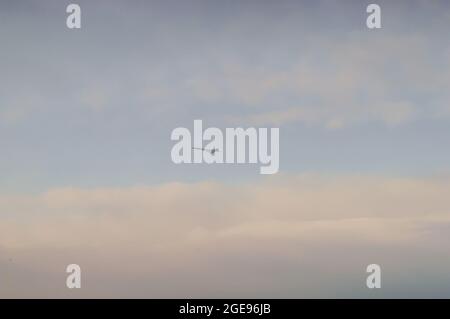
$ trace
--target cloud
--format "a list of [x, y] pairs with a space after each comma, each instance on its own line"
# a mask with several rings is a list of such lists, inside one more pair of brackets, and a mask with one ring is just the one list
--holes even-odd
[[[386, 279], [386, 288], [379, 296], [395, 295], [401, 297], [434, 294], [448, 297], [449, 284], [444, 292], [431, 281], [423, 281], [433, 274], [448, 278], [445, 271], [450, 265], [450, 255], [447, 249], [450, 239], [442, 227], [450, 227], [450, 180], [428, 179], [304, 175], [295, 177], [281, 176], [239, 186], [208, 182], [190, 184], [174, 183], [151, 187], [87, 189], [67, 188], [54, 189], [39, 195], [1, 196], [0, 252], [4, 263], [11, 257], [15, 265], [8, 268], [10, 283], [9, 289], [1, 286], [1, 296], [128, 297], [203, 297], [209, 296], [238, 297], [330, 297], [335, 295], [355, 297], [369, 296], [364, 288], [364, 266], [370, 263], [381, 263], [387, 278], [404, 278], [392, 287]], [[86, 274], [85, 288], [77, 293], [64, 290], [64, 264], [79, 263]], [[410, 285], [411, 281], [425, 286], [412, 294], [401, 288]], [[401, 272], [404, 267], [412, 267], [419, 278]], [[46, 278], [46, 285], [38, 278]]]
[[[193, 24], [191, 15], [178, 16], [160, 3], [154, 3], [152, 10], [139, 10], [117, 3], [111, 6], [85, 4], [87, 12], [101, 12], [105, 19], [122, 21], [127, 28], [113, 27], [115, 37], [105, 39], [104, 23], [94, 22], [82, 37], [68, 37], [64, 29], [54, 28], [55, 17], [41, 27], [58, 41], [43, 45], [40, 37], [30, 37], [30, 26], [42, 20], [40, 16], [27, 17], [24, 11], [21, 20], [9, 18], [2, 20], [4, 30], [15, 30], [14, 34], [4, 34], [11, 44], [5, 52], [4, 67], [12, 75], [0, 84], [2, 104], [7, 109], [15, 108], [21, 98], [37, 91], [41, 98], [38, 106], [24, 105], [25, 114], [32, 119], [39, 111], [54, 116], [60, 108], [77, 109], [81, 121], [91, 109], [110, 112], [115, 106], [118, 118], [129, 119], [129, 109], [137, 109], [136, 116], [141, 118], [149, 109], [154, 118], [173, 119], [174, 113], [199, 114], [217, 119], [228, 118], [250, 124], [255, 122], [287, 124], [298, 123], [319, 127], [340, 128], [373, 122], [396, 126], [424, 119], [448, 116], [449, 45], [440, 41], [448, 23], [446, 7], [413, 4], [415, 11], [433, 15], [433, 22], [416, 29], [402, 14], [403, 9], [412, 9], [404, 3], [384, 5], [386, 14], [392, 14], [387, 21], [395, 20], [394, 25], [387, 25], [379, 32], [371, 32], [354, 24], [353, 18], [360, 15], [356, 6], [324, 3], [319, 4], [320, 10], [312, 10], [300, 3], [295, 11], [281, 5], [276, 11], [267, 3], [256, 12], [246, 5], [229, 15], [212, 5], [210, 14], [195, 19], [199, 23]], [[349, 17], [339, 22], [317, 18], [330, 12]], [[125, 10], [132, 24], [116, 16]], [[175, 28], [168, 22], [175, 19], [180, 27]], [[15, 42], [18, 37], [25, 37], [27, 41]], [[149, 41], [140, 41], [144, 33]], [[53, 54], [50, 59], [47, 53], [50, 47]], [[213, 21], [214, 28], [204, 27]], [[147, 12], [154, 12], [155, 16], [146, 16]], [[115, 36], [122, 41], [118, 45]]]
[[[250, 107], [248, 112], [230, 117], [232, 122], [254, 125], [279, 125], [300, 123], [310, 126], [330, 128], [341, 128], [364, 123], [380, 123], [390, 126], [397, 126], [420, 120], [433, 118], [447, 109], [446, 78], [450, 72], [450, 68], [444, 50], [436, 48], [434, 43], [423, 34], [391, 34], [372, 35], [362, 31], [348, 33], [338, 38], [332, 38], [321, 35], [304, 48], [298, 56], [289, 60], [285, 70], [275, 70], [267, 69], [263, 72], [245, 67], [231, 81], [239, 89], [228, 96], [239, 96], [239, 92], [245, 92], [239, 103]], [[242, 78], [250, 79], [251, 85], [242, 82]], [[441, 61], [441, 67], [437, 67], [437, 61]], [[320, 60], [316, 57], [320, 51]], [[252, 98], [248, 98], [247, 94], [252, 94]]]

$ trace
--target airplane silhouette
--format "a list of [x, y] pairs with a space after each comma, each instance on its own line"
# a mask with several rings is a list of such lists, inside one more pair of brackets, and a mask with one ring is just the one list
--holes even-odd
[[220, 150], [216, 148], [212, 149], [198, 148], [192, 147], [192, 149], [197, 150], [206, 151], [211, 153], [211, 155], [213, 155]]

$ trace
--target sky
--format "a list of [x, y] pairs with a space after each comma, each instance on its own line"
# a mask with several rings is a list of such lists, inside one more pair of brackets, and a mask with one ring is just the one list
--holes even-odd
[[[450, 151], [448, 139], [450, 135], [450, 5], [448, 1], [337, 1], [202, 0], [174, 1], [77, 1], [82, 11], [81, 29], [71, 30], [66, 27], [68, 1], [0, 1], [0, 297], [123, 298], [264, 298], [450, 298]], [[259, 175], [259, 164], [173, 164], [170, 155], [175, 142], [169, 138], [176, 127], [193, 128], [193, 120], [202, 119], [204, 127], [278, 127], [280, 131], [280, 171], [271, 176]], [[378, 263], [382, 270], [382, 288], [373, 290], [365, 286], [367, 264]], [[66, 265], [80, 264], [83, 276], [81, 289], [66, 289]], [[382, 29], [366, 28], [366, 6], [373, 2], [381, 6]]]

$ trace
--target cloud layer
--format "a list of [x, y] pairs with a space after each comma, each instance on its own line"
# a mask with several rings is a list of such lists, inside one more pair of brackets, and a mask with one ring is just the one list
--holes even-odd
[[[6, 297], [235, 297], [415, 297], [450, 297], [450, 277], [447, 270], [450, 265], [450, 254], [447, 248], [450, 243], [450, 180], [424, 179], [303, 175], [293, 177], [281, 176], [239, 186], [208, 182], [190, 184], [174, 183], [153, 187], [88, 189], [63, 188], [51, 190], [41, 195], [0, 196], [2, 220], [0, 227], [1, 277], [9, 279], [0, 289], [1, 296]], [[371, 263], [381, 264], [383, 272], [383, 290], [375, 292], [365, 289], [365, 267]], [[79, 263], [83, 271], [83, 289], [71, 292], [65, 288], [65, 265]]]

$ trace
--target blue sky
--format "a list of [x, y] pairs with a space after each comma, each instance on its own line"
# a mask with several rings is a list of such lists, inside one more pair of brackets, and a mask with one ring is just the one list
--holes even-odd
[[[118, 296], [120, 285], [133, 280], [133, 273], [158, 283], [162, 296], [234, 296], [238, 290], [246, 297], [263, 290], [277, 296], [355, 296], [354, 292], [366, 294], [354, 272], [377, 258], [387, 266], [393, 284], [383, 292], [387, 296], [448, 296], [450, 285], [439, 286], [441, 279], [448, 279], [449, 254], [436, 246], [449, 240], [444, 231], [450, 222], [448, 197], [450, 116], [450, 3], [446, 1], [376, 1], [382, 7], [382, 29], [366, 29], [366, 6], [373, 1], [78, 1], [82, 9], [82, 29], [70, 31], [66, 26], [66, 1], [0, 1], [0, 217], [3, 221], [0, 250], [3, 256], [14, 256], [20, 268], [8, 270], [13, 276], [31, 278], [38, 273], [58, 287], [54, 270], [73, 258], [100, 271], [109, 260], [119, 264], [103, 277], [93, 276], [93, 281], [109, 280], [120, 273], [122, 279], [110, 290], [91, 287], [86, 296]], [[194, 119], [202, 119], [205, 127], [280, 127], [280, 174], [269, 178], [259, 175], [259, 165], [175, 165], [170, 157], [172, 130], [178, 127], [192, 128]], [[230, 269], [219, 267], [224, 279], [209, 287], [206, 282], [194, 289], [190, 281], [161, 288], [167, 275], [197, 277], [213, 268], [199, 262], [207, 259], [216, 246], [227, 252], [222, 256], [212, 253], [214, 263], [232, 264]], [[417, 260], [416, 276], [433, 273], [434, 279], [408, 289], [412, 277], [401, 277], [401, 270]], [[265, 279], [269, 271], [264, 267], [248, 276], [263, 263], [263, 254], [280, 273], [279, 283]], [[158, 296], [158, 292], [144, 283], [132, 284], [131, 296]], [[121, 252], [147, 266], [156, 258], [158, 265], [147, 272], [132, 263], [121, 263]], [[347, 252], [335, 273], [326, 267], [332, 260], [332, 251]], [[36, 287], [30, 296], [67, 295], [58, 289], [43, 292]], [[242, 285], [226, 283], [242, 265]], [[25, 295], [20, 279], [11, 294], [0, 288], [2, 295]], [[98, 226], [99, 235], [83, 240], [67, 233], [90, 234]], [[187, 268], [182, 268], [179, 251], [187, 251]], [[38, 261], [38, 255], [48, 256], [49, 264]], [[243, 283], [258, 282], [254, 289], [243, 287]], [[256, 251], [248, 259], [242, 247]], [[174, 263], [171, 273], [164, 270], [167, 263]], [[338, 278], [348, 278], [346, 289]], [[277, 244], [287, 249], [276, 252]], [[146, 246], [139, 251], [128, 247]], [[327, 242], [316, 236], [323, 233]]]
[[43, 3], [3, 5], [2, 16], [2, 98], [1, 143], [6, 155], [0, 161], [4, 173], [0, 188], [6, 191], [41, 191], [48, 187], [150, 184], [177, 180], [226, 179], [233, 175], [254, 178], [256, 171], [251, 165], [245, 169], [232, 167], [176, 167], [169, 161], [170, 133], [177, 126], [191, 127], [194, 119], [203, 119], [206, 125], [221, 127], [281, 126], [281, 169], [286, 172], [320, 171], [410, 175], [444, 173], [450, 158], [446, 137], [449, 133], [448, 81], [449, 77], [449, 47], [445, 40], [448, 27], [448, 5], [444, 2], [411, 2], [383, 3], [383, 29], [374, 31], [365, 28], [365, 4], [359, 1], [305, 2], [286, 1], [276, 5], [271, 2], [237, 2], [221, 3], [137, 2], [132, 6], [119, 1], [89, 3], [81, 3], [84, 10], [82, 31], [69, 31], [64, 24], [64, 3], [47, 1]]

